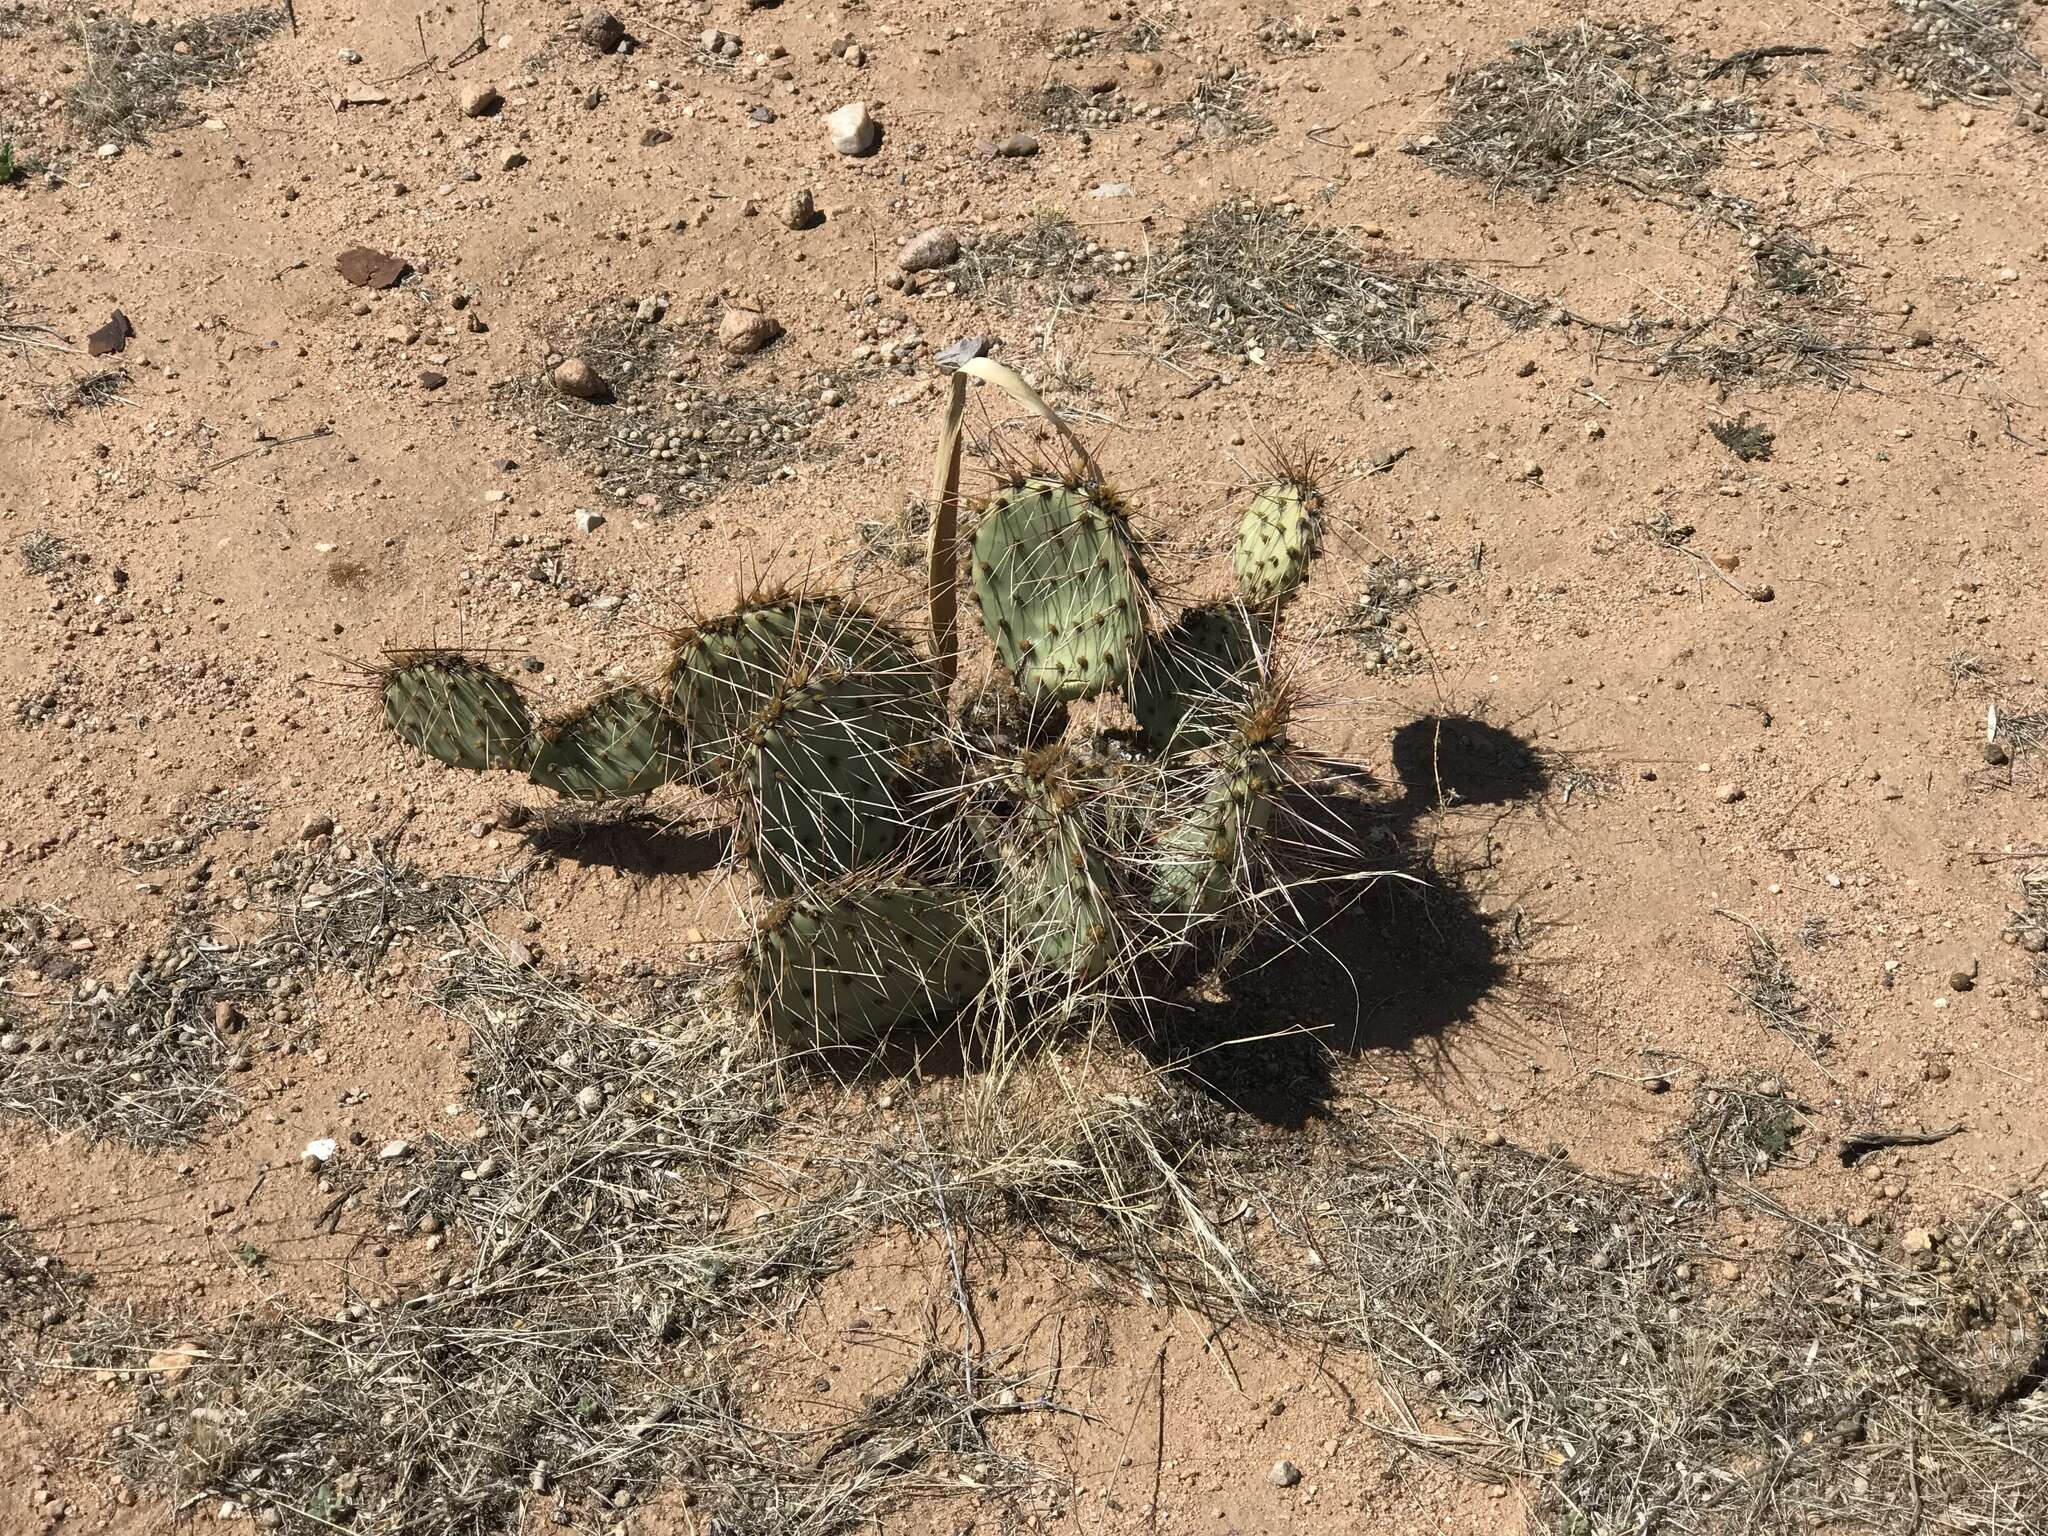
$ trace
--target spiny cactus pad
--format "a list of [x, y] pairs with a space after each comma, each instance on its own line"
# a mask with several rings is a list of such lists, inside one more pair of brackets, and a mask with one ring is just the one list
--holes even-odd
[[542, 725], [539, 732], [540, 746], [531, 763], [530, 780], [567, 798], [594, 801], [646, 794], [679, 776], [685, 765], [683, 727], [652, 692], [637, 686], [626, 686], [607, 693], [580, 709]]
[[1007, 771], [993, 775], [989, 785], [1004, 808], [988, 816], [984, 841], [992, 845], [997, 896], [993, 921], [1003, 937], [1003, 953], [1062, 985], [1100, 978], [1119, 955], [1124, 910], [1115, 876], [1115, 853], [1126, 841], [1137, 803], [1125, 795], [1118, 771], [1061, 745], [1024, 753]]
[[1132, 680], [1130, 703], [1146, 742], [1154, 751], [1185, 750], [1208, 745], [1228, 729], [1256, 686], [1270, 641], [1270, 627], [1234, 601], [1189, 609], [1149, 644]]
[[973, 541], [973, 579], [983, 624], [1026, 695], [1064, 700], [1091, 697], [1127, 679], [1143, 640], [1144, 580], [1118, 510], [1088, 488], [1037, 475], [1000, 490], [989, 500]]
[[986, 984], [989, 973], [985, 951], [968, 926], [963, 898], [957, 892], [901, 881], [850, 881], [780, 903], [761, 920], [745, 960], [746, 1003], [783, 1047], [796, 1049], [867, 1044], [904, 1021], [945, 1018], [969, 1004]]
[[1205, 918], [1223, 915], [1241, 906], [1253, 892], [1256, 844], [1271, 828], [1280, 778], [1270, 758], [1262, 752], [1248, 752], [1213, 773], [1197, 804], [1164, 817], [1156, 845], [1153, 903], [1165, 913]]
[[399, 737], [449, 766], [474, 770], [527, 767], [534, 750], [534, 730], [524, 697], [516, 684], [479, 660], [451, 650], [432, 649], [392, 654], [378, 674], [386, 723]]
[[705, 776], [715, 776], [734, 767], [749, 723], [796, 672], [818, 665], [836, 664], [854, 670], [916, 674], [929, 669], [892, 628], [859, 608], [828, 596], [782, 596], [749, 600], [734, 612], [698, 625], [679, 636], [667, 670], [666, 685], [671, 707], [688, 732], [692, 767]]
[[1239, 527], [1234, 557], [1235, 571], [1243, 601], [1255, 607], [1268, 607], [1290, 596], [1304, 581], [1321, 544], [1323, 498], [1305, 476], [1285, 476], [1259, 490]]
[[921, 679], [894, 673], [828, 671], [784, 686], [756, 718], [740, 757], [745, 841], [762, 882], [771, 894], [784, 897], [888, 858], [911, 834], [913, 813], [905, 795], [906, 761], [940, 734], [934, 696]]

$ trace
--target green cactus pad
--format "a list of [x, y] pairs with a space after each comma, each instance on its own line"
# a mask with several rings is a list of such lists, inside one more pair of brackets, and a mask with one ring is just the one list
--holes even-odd
[[786, 685], [757, 716], [740, 755], [744, 842], [766, 889], [774, 896], [789, 896], [889, 858], [910, 835], [914, 815], [907, 792], [910, 760], [939, 737], [941, 726], [934, 696], [923, 679], [894, 672], [828, 672]]
[[1119, 514], [1105, 498], [1047, 477], [1033, 477], [998, 491], [987, 505], [973, 541], [972, 577], [983, 624], [1021, 688], [1029, 696], [1054, 699], [1088, 698], [1124, 681], [1137, 660], [1143, 637], [1144, 579]]
[[779, 1044], [791, 1050], [869, 1044], [902, 1022], [943, 1019], [968, 1005], [985, 986], [989, 973], [986, 954], [966, 923], [965, 903], [957, 892], [900, 881], [835, 883], [812, 896], [783, 901], [762, 919], [746, 957], [743, 986], [746, 1004]]
[[1114, 857], [1132, 808], [1116, 769], [1060, 745], [1026, 753], [987, 780], [993, 808], [977, 813], [979, 838], [991, 858], [997, 900], [994, 920], [1004, 937], [1004, 952], [1060, 986], [1101, 978], [1123, 949], [1123, 903], [1119, 901]]
[[1264, 753], [1250, 753], [1213, 774], [1197, 805], [1165, 818], [1155, 846], [1153, 902], [1163, 913], [1209, 919], [1241, 907], [1255, 891], [1253, 860], [1257, 843], [1271, 828], [1280, 779], [1271, 761]]
[[1227, 731], [1259, 680], [1270, 639], [1269, 626], [1233, 601], [1188, 610], [1149, 644], [1132, 680], [1129, 700], [1147, 745], [1157, 752], [1205, 747]]
[[672, 709], [688, 731], [692, 769], [709, 778], [729, 771], [736, 765], [747, 726], [794, 674], [816, 664], [834, 664], [856, 671], [899, 672], [911, 678], [930, 671], [895, 630], [859, 608], [827, 595], [752, 599], [734, 612], [701, 624], [679, 636], [664, 681]]
[[378, 674], [385, 721], [405, 741], [450, 766], [474, 770], [527, 767], [534, 751], [534, 731], [525, 700], [516, 684], [482, 662], [455, 651], [435, 649], [391, 654]]
[[679, 776], [685, 765], [683, 727], [654, 694], [635, 685], [608, 692], [589, 704], [539, 728], [540, 745], [530, 767], [530, 780], [567, 798], [594, 801], [646, 794]]
[[1321, 545], [1323, 500], [1318, 490], [1303, 478], [1289, 477], [1274, 481], [1258, 492], [1240, 525], [1233, 562], [1243, 601], [1255, 607], [1268, 607], [1287, 598], [1302, 584]]

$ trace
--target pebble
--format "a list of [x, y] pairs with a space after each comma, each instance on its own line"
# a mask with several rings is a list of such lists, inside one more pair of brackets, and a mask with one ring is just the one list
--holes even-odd
[[122, 146], [118, 143], [110, 141], [97, 146], [96, 155], [103, 160], [110, 160], [119, 156], [122, 152]]
[[601, 399], [609, 393], [609, 383], [583, 359], [572, 357], [566, 359], [553, 370], [551, 377], [554, 386], [563, 393], [578, 398], [589, 400]]
[[906, 273], [920, 272], [947, 266], [958, 260], [961, 252], [959, 241], [951, 230], [941, 227], [925, 229], [902, 246], [897, 258], [897, 266]]
[[1921, 1254], [1931, 1252], [1938, 1242], [1935, 1234], [1925, 1228], [1912, 1228], [1902, 1235], [1901, 1247], [1904, 1252], [1911, 1254]]
[[501, 169], [509, 172], [520, 168], [528, 163], [526, 155], [522, 152], [514, 150], [505, 154], [500, 161]]
[[1948, 980], [1950, 988], [1957, 992], [1967, 992], [1974, 989], [1975, 979], [1969, 971], [1958, 970], [1951, 973]]
[[995, 142], [994, 151], [997, 156], [1007, 158], [1026, 158], [1037, 155], [1040, 148], [1039, 141], [1029, 133], [1015, 132]]
[[1722, 804], [1732, 804], [1746, 799], [1746, 792], [1740, 785], [1730, 782], [1719, 786], [1716, 791], [1716, 799]]
[[843, 156], [856, 157], [871, 153], [878, 144], [879, 130], [864, 102], [851, 102], [830, 113], [826, 121], [829, 141], [834, 150]]
[[337, 51], [337, 60], [346, 65], [359, 65], [362, 61], [362, 57], [359, 52], [351, 48], [342, 48]]
[[608, 54], [617, 50], [626, 37], [626, 29], [618, 17], [608, 11], [594, 10], [586, 15], [579, 27], [579, 35], [586, 44], [597, 52]]
[[300, 840], [309, 841], [319, 837], [328, 836], [333, 833], [335, 824], [332, 816], [316, 813], [307, 816], [302, 822], [299, 832]]
[[778, 215], [784, 226], [792, 230], [800, 230], [809, 226], [816, 217], [815, 201], [812, 193], [807, 189], [800, 188], [789, 193], [782, 203]]
[[461, 114], [469, 118], [479, 118], [493, 114], [503, 106], [504, 98], [494, 84], [480, 82], [468, 85], [462, 90], [459, 101]]
[[1301, 1480], [1302, 1474], [1299, 1468], [1289, 1460], [1282, 1459], [1274, 1463], [1267, 1474], [1267, 1481], [1275, 1487], [1288, 1488], [1296, 1486]]
[[604, 1102], [604, 1092], [597, 1084], [587, 1084], [575, 1095], [575, 1102], [579, 1110], [586, 1114], [592, 1114], [601, 1108]]
[[585, 509], [576, 512], [574, 520], [578, 532], [587, 535], [595, 532], [605, 524], [606, 519], [603, 512]]
[[1982, 746], [1982, 754], [1986, 763], [1996, 767], [2010, 762], [2010, 750], [2003, 742], [1993, 740], [1984, 742]]
[[722, 348], [729, 354], [744, 355], [756, 353], [782, 335], [782, 328], [775, 320], [757, 311], [744, 309], [728, 309], [720, 323], [719, 338]]

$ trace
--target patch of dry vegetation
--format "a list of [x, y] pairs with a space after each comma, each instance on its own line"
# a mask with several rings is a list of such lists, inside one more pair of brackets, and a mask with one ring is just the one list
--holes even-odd
[[223, 83], [244, 71], [253, 48], [286, 25], [285, 11], [276, 8], [255, 7], [195, 18], [172, 25], [125, 15], [90, 14], [72, 22], [71, 36], [86, 55], [80, 78], [67, 93], [71, 115], [94, 139], [135, 142], [185, 109], [185, 96], [191, 89]]
[[1896, 82], [1913, 89], [1932, 102], [1959, 101], [1988, 106], [2018, 94], [2039, 93], [2048, 80], [2040, 59], [2025, 45], [2026, 30], [2018, 0], [1892, 0], [1896, 16], [1868, 53], [1873, 66]]

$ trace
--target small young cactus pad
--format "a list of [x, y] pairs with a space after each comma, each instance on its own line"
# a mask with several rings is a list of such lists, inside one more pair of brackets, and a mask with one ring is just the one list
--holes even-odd
[[741, 752], [744, 840], [765, 888], [774, 896], [788, 896], [885, 859], [910, 835], [913, 811], [905, 803], [905, 759], [940, 733], [934, 697], [921, 679], [897, 673], [828, 672], [786, 685], [758, 715]]
[[399, 737], [449, 766], [473, 770], [528, 767], [534, 748], [534, 731], [524, 697], [516, 684], [481, 661], [452, 650], [433, 649], [391, 654], [378, 674], [386, 723]]
[[1033, 476], [998, 491], [988, 504], [973, 541], [973, 582], [984, 626], [1026, 696], [1054, 699], [1089, 698], [1127, 679], [1143, 640], [1144, 579], [1118, 512], [1106, 498], [1086, 487]]
[[1244, 602], [1255, 607], [1268, 607], [1289, 597], [1303, 582], [1322, 542], [1322, 496], [1305, 475], [1286, 475], [1258, 491], [1239, 528], [1234, 557], [1235, 571]]
[[1227, 730], [1244, 707], [1260, 677], [1270, 638], [1270, 627], [1234, 601], [1189, 609], [1149, 644], [1131, 682], [1130, 703], [1147, 745], [1156, 752], [1183, 751], [1208, 745]]
[[1215, 773], [1200, 804], [1162, 823], [1155, 850], [1155, 881], [1151, 899], [1164, 913], [1203, 918], [1222, 916], [1241, 906], [1255, 891], [1253, 860], [1257, 843], [1271, 827], [1279, 778], [1265, 754], [1249, 753]]
[[749, 724], [794, 674], [825, 663], [856, 670], [919, 674], [930, 670], [894, 630], [862, 609], [828, 596], [782, 596], [749, 600], [734, 612], [700, 624], [679, 636], [667, 671], [666, 686], [672, 709], [688, 731], [692, 767], [707, 778], [732, 770]]
[[1136, 805], [1126, 799], [1116, 770], [1060, 744], [1023, 753], [1006, 771], [992, 776], [989, 786], [1002, 809], [987, 819], [984, 842], [992, 846], [996, 888], [995, 920], [1006, 956], [1026, 961], [1040, 976], [1023, 978], [1027, 987], [1051, 982], [1060, 988], [1101, 978], [1119, 955], [1123, 925], [1113, 854], [1125, 841], [1125, 822], [1135, 817]]
[[538, 732], [540, 744], [530, 767], [530, 780], [567, 798], [594, 801], [646, 794], [679, 776], [684, 766], [684, 732], [680, 723], [651, 692], [635, 685], [614, 689], [576, 711], [544, 724]]
[[784, 1048], [803, 1049], [869, 1044], [900, 1023], [944, 1018], [968, 1005], [986, 984], [989, 972], [985, 951], [966, 924], [965, 903], [957, 892], [902, 881], [858, 880], [837, 883], [781, 903], [762, 918], [744, 961], [743, 988], [747, 1006]]

